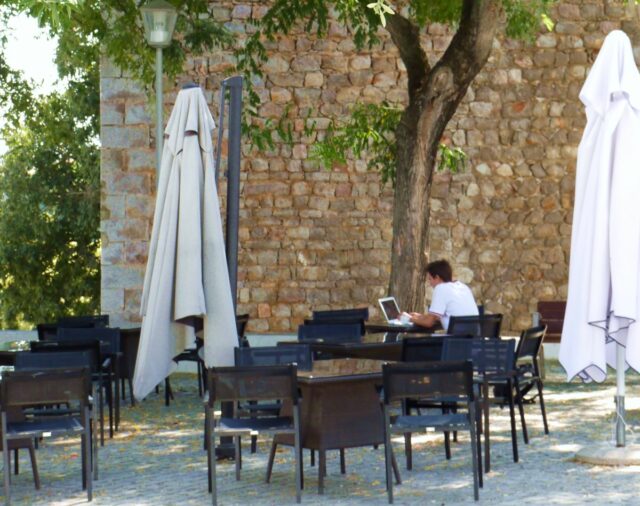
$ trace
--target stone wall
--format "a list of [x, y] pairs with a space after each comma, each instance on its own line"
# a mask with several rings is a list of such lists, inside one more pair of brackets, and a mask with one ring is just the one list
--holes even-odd
[[[615, 28], [625, 29], [637, 48], [640, 43], [637, 7], [591, 1], [561, 2], [554, 11], [555, 31], [541, 32], [532, 44], [497, 38], [489, 63], [473, 84], [448, 129], [448, 140], [469, 154], [467, 169], [459, 174], [436, 174], [432, 191], [431, 242], [430, 258], [450, 258], [458, 277], [471, 285], [477, 298], [491, 311], [505, 313], [505, 329], [516, 331], [528, 325], [538, 299], [565, 298], [576, 151], [586, 119], [577, 95], [606, 33]], [[354, 103], [406, 100], [403, 66], [389, 40], [373, 51], [356, 51], [345, 29], [333, 23], [325, 40], [315, 40], [302, 31], [271, 44], [265, 80], [258, 88], [264, 103], [259, 112], [263, 118], [278, 118], [287, 106], [295, 128], [293, 147], [281, 144], [271, 153], [258, 153], [243, 147], [239, 276], [239, 312], [251, 313], [251, 331], [284, 331], [293, 329], [314, 309], [348, 307], [368, 303], [374, 311], [376, 299], [386, 293], [390, 259], [392, 189], [381, 185], [378, 174], [367, 171], [365, 161], [352, 159], [345, 166], [326, 171], [308, 158], [311, 147], [328, 123], [328, 117], [347, 114]], [[117, 324], [130, 325], [139, 322], [139, 304], [154, 205], [155, 171], [153, 113], [142, 88], [104, 60], [101, 73], [102, 129], [102, 308]], [[181, 80], [196, 80], [204, 90], [216, 118], [219, 83], [230, 66], [230, 56], [219, 52], [189, 60]], [[211, 11], [243, 38], [249, 17], [264, 14], [262, 2], [219, 2]], [[434, 59], [445, 49], [451, 36], [444, 26], [432, 25], [424, 39]], [[165, 120], [170, 110], [180, 83], [165, 83]], [[320, 133], [304, 137], [304, 118], [310, 113]]]

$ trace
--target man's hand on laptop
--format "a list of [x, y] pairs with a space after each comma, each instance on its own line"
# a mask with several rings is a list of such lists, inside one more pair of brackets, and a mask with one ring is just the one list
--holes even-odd
[[410, 312], [412, 313], [408, 313], [411, 322], [419, 326], [426, 327], [432, 327], [440, 320], [439, 316], [432, 313], [423, 314], [415, 312]]

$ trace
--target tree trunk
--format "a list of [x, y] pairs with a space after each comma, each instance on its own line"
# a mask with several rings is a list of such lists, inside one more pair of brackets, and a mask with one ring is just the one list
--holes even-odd
[[429, 261], [429, 234], [430, 192], [439, 144], [445, 129], [472, 81], [485, 64], [490, 53], [500, 14], [500, 0], [464, 0], [459, 28], [442, 58], [431, 70], [416, 35], [417, 27], [398, 15], [391, 16], [387, 26], [408, 71], [409, 102], [396, 132], [397, 152], [393, 224], [392, 259], [389, 293], [396, 296], [403, 310], [424, 311], [425, 297], [426, 267]]

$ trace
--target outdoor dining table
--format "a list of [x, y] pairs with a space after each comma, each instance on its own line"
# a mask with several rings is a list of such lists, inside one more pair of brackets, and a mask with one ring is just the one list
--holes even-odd
[[[382, 366], [384, 361], [365, 359], [334, 359], [315, 361], [311, 371], [297, 370], [298, 383], [301, 393], [301, 447], [307, 449], [319, 451], [318, 476], [318, 494], [324, 493], [324, 475], [326, 471], [326, 451], [367, 446], [375, 446], [384, 444], [382, 408], [380, 404], [379, 389], [382, 383]], [[292, 436], [280, 435], [275, 438], [275, 444], [293, 445]], [[394, 470], [399, 478], [394, 458]]]

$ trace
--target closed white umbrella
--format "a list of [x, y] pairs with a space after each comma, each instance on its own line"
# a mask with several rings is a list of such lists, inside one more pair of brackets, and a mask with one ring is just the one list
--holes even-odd
[[607, 364], [616, 368], [618, 375], [618, 397], [624, 397], [624, 370], [628, 365], [640, 371], [640, 323], [636, 323], [640, 314], [640, 75], [636, 67], [629, 39], [623, 31], [613, 31], [607, 36], [581, 91], [580, 99], [586, 107], [587, 123], [578, 151], [575, 200], [572, 232], [568, 298], [560, 347], [559, 358], [570, 380], [577, 375], [585, 381], [605, 381]]
[[179, 92], [165, 131], [165, 139], [148, 261], [141, 304], [142, 327], [133, 383], [135, 398], [142, 399], [173, 371], [175, 364], [172, 358], [195, 338], [193, 323], [195, 318], [202, 320], [203, 328], [205, 364], [209, 367], [233, 365], [233, 349], [237, 344], [237, 332], [227, 267], [218, 198], [216, 190], [211, 136], [215, 125], [201, 88], [189, 88]]

